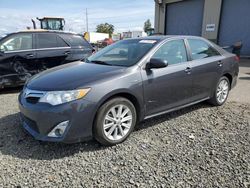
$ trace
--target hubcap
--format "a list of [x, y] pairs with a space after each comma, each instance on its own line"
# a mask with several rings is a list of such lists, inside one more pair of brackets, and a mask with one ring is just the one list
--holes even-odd
[[125, 137], [128, 133], [132, 125], [132, 113], [130, 109], [125, 105], [119, 105], [112, 107], [107, 113], [104, 120], [103, 125], [104, 132], [106, 137], [111, 140], [116, 141], [121, 139]]
[[229, 83], [225, 80], [221, 80], [217, 89], [217, 99], [219, 103], [224, 103], [227, 98], [229, 90]]

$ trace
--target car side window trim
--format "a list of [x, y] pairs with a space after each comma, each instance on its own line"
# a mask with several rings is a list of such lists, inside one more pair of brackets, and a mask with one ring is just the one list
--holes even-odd
[[189, 62], [192, 61], [192, 55], [191, 51], [187, 38], [185, 38], [184, 40], [183, 38], [186, 48], [188, 60]]
[[[37, 51], [53, 50], [67, 49], [71, 49], [71, 47], [63, 38], [58, 35], [58, 37], [59, 37], [69, 46], [65, 47], [59, 47], [43, 48], [37, 48], [37, 35], [33, 33], [32, 35], [31, 33], [32, 37], [32, 49], [22, 50], [18, 50], [6, 51], [2, 52], [5, 54], [20, 53], [24, 52]], [[19, 35], [19, 33], [17, 34], [13, 34], [8, 37], [5, 38], [2, 42], [3, 42], [7, 41], [10, 37], [14, 37]]]
[[24, 50], [10, 51], [6, 51], [4, 52], [5, 54], [16, 53], [24, 52], [37, 51], [54, 50], [65, 49], [71, 49], [71, 47], [56, 47], [54, 48], [40, 48], [34, 49]]

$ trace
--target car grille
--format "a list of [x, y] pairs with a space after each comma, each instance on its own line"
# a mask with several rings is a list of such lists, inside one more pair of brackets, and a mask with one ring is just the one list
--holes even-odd
[[29, 103], [35, 104], [38, 103], [40, 98], [36, 97], [30, 97], [26, 98], [26, 101]]
[[24, 97], [28, 103], [34, 104], [38, 103], [41, 97], [45, 95], [45, 92], [32, 90], [26, 88], [25, 90], [24, 88], [23, 95]]

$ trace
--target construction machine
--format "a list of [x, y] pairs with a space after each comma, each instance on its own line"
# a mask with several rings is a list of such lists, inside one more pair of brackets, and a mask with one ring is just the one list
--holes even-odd
[[[64, 18], [56, 17], [44, 17], [42, 18], [37, 18], [37, 19], [40, 23], [40, 29], [49, 30], [58, 30], [56, 31], [64, 30], [65, 23], [65, 19]], [[34, 29], [38, 29], [37, 28], [35, 20], [32, 19], [33, 27]]]

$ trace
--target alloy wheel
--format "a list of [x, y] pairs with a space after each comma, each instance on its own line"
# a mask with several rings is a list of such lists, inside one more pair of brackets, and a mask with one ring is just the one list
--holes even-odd
[[229, 91], [229, 84], [227, 80], [223, 79], [224, 80], [221, 80], [218, 86], [216, 95], [218, 102], [222, 104], [223, 103], [224, 103], [227, 98]]
[[126, 105], [120, 104], [122, 105], [118, 105], [114, 106], [106, 113], [103, 124], [103, 130], [105, 135], [108, 139], [113, 141], [117, 141], [123, 138], [127, 135], [131, 128], [133, 120], [133, 118], [131, 110]]

